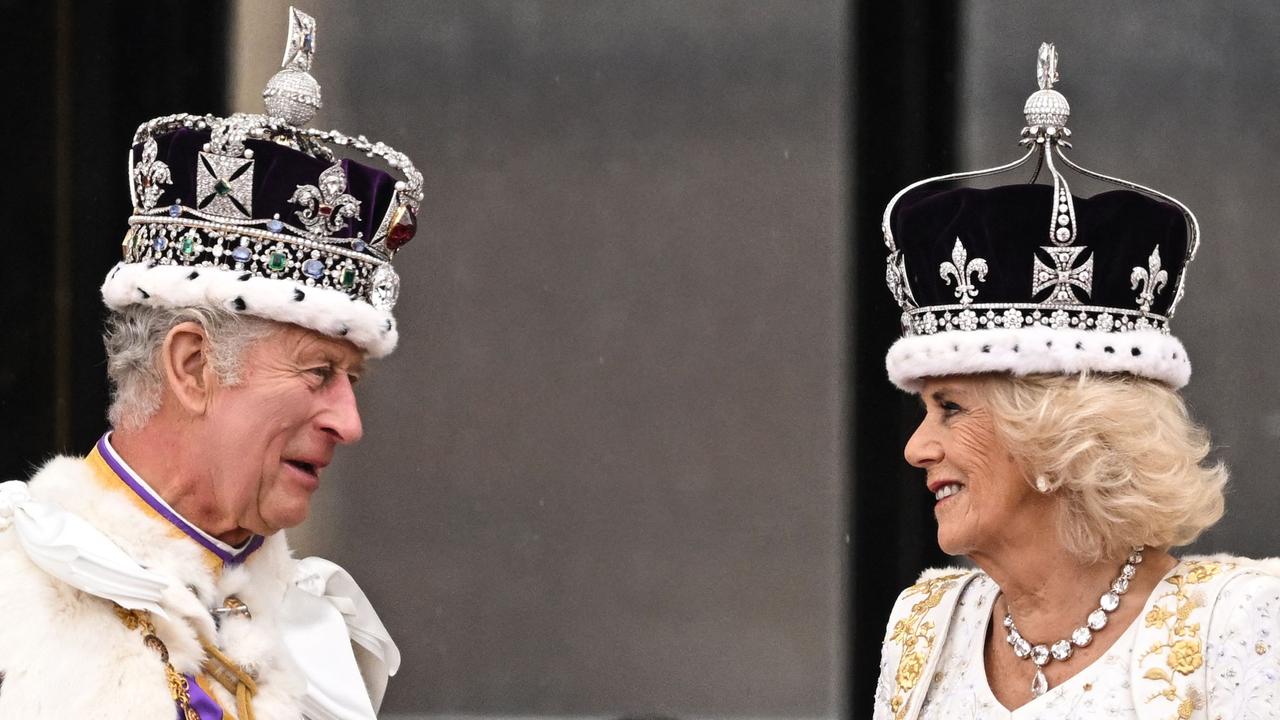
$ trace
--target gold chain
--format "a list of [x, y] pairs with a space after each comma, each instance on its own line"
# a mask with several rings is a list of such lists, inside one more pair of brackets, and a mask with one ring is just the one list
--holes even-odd
[[115, 604], [114, 608], [117, 615], [128, 629], [142, 632], [144, 644], [156, 652], [164, 664], [169, 693], [182, 712], [183, 720], [202, 720], [191, 705], [188, 681], [186, 677], [176, 671], [170, 662], [168, 650], [164, 644], [158, 637], [147, 611], [130, 610]]

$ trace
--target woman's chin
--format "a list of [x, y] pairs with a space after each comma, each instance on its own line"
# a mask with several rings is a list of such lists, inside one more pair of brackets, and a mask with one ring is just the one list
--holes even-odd
[[972, 548], [971, 538], [959, 528], [944, 520], [940, 520], [937, 533], [937, 543], [941, 551], [950, 556], [956, 557], [968, 555]]

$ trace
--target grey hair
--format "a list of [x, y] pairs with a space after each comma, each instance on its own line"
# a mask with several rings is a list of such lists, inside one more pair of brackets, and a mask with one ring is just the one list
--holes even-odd
[[161, 404], [165, 382], [159, 356], [165, 339], [172, 327], [185, 322], [195, 322], [204, 327], [208, 340], [208, 360], [220, 383], [233, 386], [242, 380], [242, 361], [247, 348], [268, 334], [276, 324], [268, 320], [233, 313], [219, 308], [201, 307], [172, 308], [132, 305], [108, 315], [104, 336], [108, 375], [113, 387], [112, 400], [107, 416], [113, 428], [128, 430], [141, 428], [153, 417]]

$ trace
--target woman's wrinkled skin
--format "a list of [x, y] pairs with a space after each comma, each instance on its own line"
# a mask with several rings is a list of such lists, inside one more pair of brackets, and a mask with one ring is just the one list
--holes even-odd
[[[1023, 469], [1001, 439], [985, 397], [985, 384], [1001, 380], [976, 376], [925, 378], [921, 393], [926, 414], [903, 450], [908, 463], [925, 471], [926, 490], [933, 496], [957, 486], [959, 491], [935, 502], [938, 542], [944, 553], [967, 556], [999, 585], [1002, 594], [994, 605], [984, 654], [988, 681], [995, 696], [1006, 708], [1014, 709], [1032, 700], [1029, 688], [1036, 666], [1013, 655], [1007, 644], [1001, 622], [1007, 609], [1012, 612], [1024, 637], [1034, 643], [1050, 643], [1069, 636], [1095, 607], [1123, 563], [1123, 558], [1084, 565], [1062, 547], [1055, 527], [1061, 495], [1039, 492], [1028, 479], [1035, 469]], [[1051, 686], [1057, 686], [1104, 654], [1139, 615], [1147, 597], [1176, 561], [1162, 549], [1150, 548], [1120, 607], [1089, 647], [1078, 649], [1068, 662], [1051, 662], [1045, 669]]]

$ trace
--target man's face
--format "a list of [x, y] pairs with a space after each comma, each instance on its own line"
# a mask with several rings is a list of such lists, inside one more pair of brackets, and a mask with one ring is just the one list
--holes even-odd
[[209, 466], [215, 515], [235, 522], [240, 529], [263, 535], [300, 524], [307, 517], [311, 495], [318, 488], [323, 468], [331, 462], [336, 445], [356, 442], [363, 434], [353, 386], [363, 368], [363, 354], [351, 343], [291, 325], [286, 325], [250, 346], [242, 360], [241, 382], [233, 387], [214, 386], [201, 435], [209, 440], [204, 455]]

